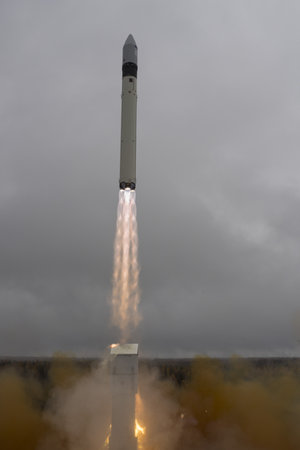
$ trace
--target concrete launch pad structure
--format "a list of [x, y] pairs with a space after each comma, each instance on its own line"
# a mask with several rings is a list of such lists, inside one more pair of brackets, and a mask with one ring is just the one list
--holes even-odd
[[138, 384], [138, 344], [117, 344], [111, 346], [110, 357], [111, 389], [112, 397], [112, 406], [111, 433], [109, 443], [109, 450], [137, 450], [137, 439], [135, 436], [135, 402]]

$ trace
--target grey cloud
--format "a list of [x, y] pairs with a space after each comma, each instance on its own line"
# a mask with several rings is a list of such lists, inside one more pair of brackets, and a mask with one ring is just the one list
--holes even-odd
[[299, 311], [299, 150], [299, 2], [221, 1], [122, 1], [110, 2], [69, 0], [46, 2], [30, 0], [24, 2], [2, 1], [0, 11], [0, 341], [1, 354], [47, 354], [59, 349], [95, 355], [118, 335], [109, 324], [109, 298], [116, 212], [120, 130], [121, 48], [128, 33], [133, 33], [139, 46], [138, 113], [138, 188], [137, 192], [143, 323], [134, 338], [139, 339], [145, 354], [188, 355], [205, 351], [229, 353], [237, 351], [275, 353], [284, 349], [296, 353], [296, 337], [293, 333], [293, 318]]

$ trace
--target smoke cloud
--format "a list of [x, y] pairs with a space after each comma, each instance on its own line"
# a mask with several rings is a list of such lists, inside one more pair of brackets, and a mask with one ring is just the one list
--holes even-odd
[[228, 449], [235, 450], [295, 450], [300, 448], [300, 434], [299, 430], [300, 410], [300, 383], [299, 379], [300, 367], [294, 370], [285, 366], [279, 369], [269, 368], [262, 370], [256, 370], [248, 363], [240, 359], [233, 359], [228, 368], [223, 369], [220, 363], [204, 358], [199, 358], [194, 362], [191, 382], [180, 394], [180, 404], [186, 410], [187, 418], [182, 436], [185, 449], [222, 450]]
[[23, 380], [14, 370], [5, 370], [0, 372], [0, 448], [7, 450], [31, 450], [37, 448], [37, 443], [48, 431], [47, 426], [43, 419], [41, 412], [39, 408], [39, 403], [42, 397], [41, 386], [32, 379]]
[[[225, 362], [196, 357], [192, 366], [191, 377], [180, 387], [170, 381], [161, 381], [158, 372], [141, 370], [137, 400], [137, 419], [143, 430], [139, 435], [139, 449], [150, 450], [300, 450], [300, 367], [295, 364], [291, 366], [257, 368], [247, 361], [237, 358]], [[0, 449], [9, 450], [103, 450], [109, 432], [110, 420], [110, 395], [108, 371], [105, 364], [87, 371], [69, 359], [61, 356], [54, 358], [46, 381], [38, 381], [32, 377], [23, 377], [14, 370], [1, 370], [0, 378]]]
[[56, 387], [53, 392], [49, 401], [46, 412], [43, 416], [44, 421], [50, 426], [51, 430], [41, 441], [37, 450], [80, 450], [84, 449], [89, 450], [103, 449], [110, 422], [110, 408], [109, 381], [107, 375], [107, 371], [100, 367], [95, 370], [91, 373], [78, 378], [78, 374], [74, 373], [68, 382], [66, 379], [64, 385]]

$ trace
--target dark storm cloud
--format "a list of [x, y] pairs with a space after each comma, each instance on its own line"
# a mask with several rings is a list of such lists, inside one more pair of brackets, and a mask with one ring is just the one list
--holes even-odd
[[5, 354], [44, 354], [59, 349], [95, 354], [115, 338], [114, 330], [109, 327], [109, 298], [117, 195], [120, 121], [121, 47], [128, 33], [133, 32], [139, 47], [138, 152], [138, 217], [140, 242], [143, 325], [136, 335], [147, 354], [190, 354], [194, 352], [281, 351], [297, 352], [292, 318], [299, 312], [299, 206], [300, 200], [299, 157], [299, 4], [292, 1], [287, 5], [276, 1], [190, 1], [184, 4], [178, 1], [120, 1], [108, 3], [92, 1], [38, 1], [3, 1], [0, 7], [0, 306], [0, 353]]

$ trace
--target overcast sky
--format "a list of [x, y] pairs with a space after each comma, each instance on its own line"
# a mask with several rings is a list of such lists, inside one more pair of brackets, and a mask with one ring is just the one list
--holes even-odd
[[49, 355], [58, 350], [95, 356], [118, 337], [118, 331], [110, 326], [110, 295], [119, 170], [122, 46], [129, 32], [134, 35], [139, 49], [138, 91], [137, 194], [143, 322], [132, 339], [139, 341], [142, 354], [156, 356], [189, 356], [197, 353], [226, 354], [299, 355], [300, 323], [300, 38], [300, 3], [295, 0], [164, 0], [50, 0], [1, 0], [0, 8], [0, 355]]

